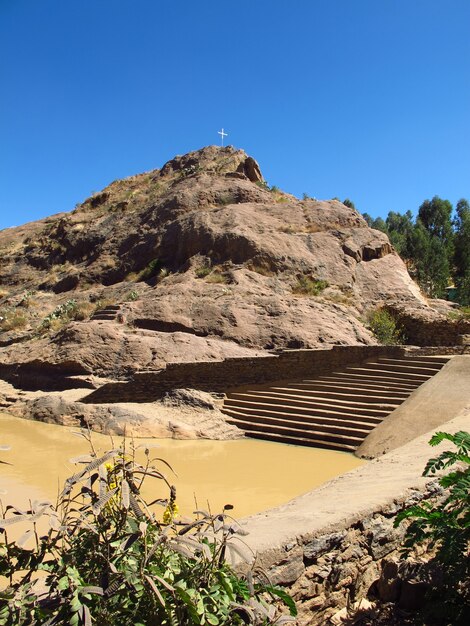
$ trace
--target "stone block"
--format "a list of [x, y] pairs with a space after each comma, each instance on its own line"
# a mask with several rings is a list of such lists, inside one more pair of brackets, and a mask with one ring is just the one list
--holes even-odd
[[304, 556], [307, 560], [312, 560], [317, 558], [326, 552], [333, 550], [339, 546], [346, 535], [346, 530], [341, 532], [333, 533], [321, 536], [316, 538], [304, 545], [303, 550]]

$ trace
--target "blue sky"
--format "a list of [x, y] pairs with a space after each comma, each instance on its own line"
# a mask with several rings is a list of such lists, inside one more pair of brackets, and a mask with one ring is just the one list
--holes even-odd
[[113, 180], [159, 167], [171, 157], [220, 141], [217, 131], [224, 126], [230, 143], [256, 157], [268, 182], [300, 197], [305, 192], [318, 198], [350, 197], [360, 211], [383, 217], [390, 210], [415, 211], [423, 200], [436, 194], [455, 202], [461, 197], [470, 197], [470, 4], [469, 0], [273, 0], [179, 0], [0, 0], [0, 229], [70, 209]]

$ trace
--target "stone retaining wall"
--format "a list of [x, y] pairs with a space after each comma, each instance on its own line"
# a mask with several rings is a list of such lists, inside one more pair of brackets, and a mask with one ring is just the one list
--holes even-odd
[[169, 363], [165, 369], [156, 371], [136, 373], [130, 382], [110, 383], [96, 390], [80, 401], [87, 403], [140, 402], [151, 402], [159, 398], [167, 391], [177, 388], [191, 388], [209, 391], [226, 391], [233, 387], [249, 384], [258, 384], [317, 375], [379, 357], [384, 356], [401, 358], [405, 353], [405, 348], [397, 346], [336, 346], [330, 349], [320, 350], [290, 350], [264, 357], [244, 358], [232, 358], [220, 361], [181, 363]]
[[405, 532], [405, 524], [396, 529], [392, 526], [396, 515], [402, 509], [417, 503], [425, 497], [432, 497], [442, 492], [436, 480], [429, 482], [424, 491], [416, 490], [401, 502], [395, 502], [344, 528], [318, 535], [303, 542], [295, 539], [281, 548], [258, 553], [257, 562], [268, 574], [273, 583], [285, 586], [296, 602], [299, 613], [297, 622], [299, 626], [324, 626], [330, 623], [329, 619], [349, 603], [353, 603], [369, 595], [384, 602], [397, 602], [404, 610], [418, 608], [410, 588], [410, 568], [419, 579], [415, 562], [401, 560], [399, 551]]
[[[422, 471], [431, 457], [453, 447], [444, 443], [435, 451], [428, 443], [433, 433], [433, 429], [402, 446], [326, 483], [314, 490], [299, 496], [287, 503], [239, 521], [249, 533], [243, 540], [257, 557], [258, 565], [268, 572], [274, 582], [285, 586], [297, 602], [299, 613], [298, 626], [330, 626], [330, 618], [347, 605], [348, 600], [357, 601], [370, 594], [386, 602], [398, 602], [402, 609], [415, 609], [412, 588], [423, 587], [428, 558], [421, 554], [412, 561], [402, 562], [398, 556], [404, 534], [404, 525], [395, 530], [393, 523], [397, 512], [428, 497], [441, 498], [443, 494], [436, 478], [422, 477]], [[455, 417], [441, 426], [440, 430], [451, 433], [467, 430], [470, 418], [470, 395], [469, 404]]]
[[457, 346], [462, 345], [462, 335], [470, 334], [470, 320], [464, 319], [428, 318], [423, 314], [421, 315], [415, 312], [408, 312], [398, 307], [389, 306], [389, 310], [403, 329], [408, 342], [414, 345], [421, 346]]

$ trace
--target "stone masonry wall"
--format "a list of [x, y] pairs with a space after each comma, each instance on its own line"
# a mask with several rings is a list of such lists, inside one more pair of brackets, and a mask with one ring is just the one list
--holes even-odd
[[234, 358], [218, 361], [168, 364], [164, 370], [136, 373], [131, 381], [107, 384], [80, 400], [87, 403], [138, 402], [151, 402], [161, 397], [166, 391], [177, 388], [191, 388], [209, 391], [226, 391], [231, 388], [247, 384], [259, 384], [309, 376], [314, 376], [380, 356], [401, 357], [406, 352], [403, 347], [370, 346], [336, 346], [331, 349], [321, 350], [290, 350], [264, 357], [244, 358]]
[[420, 568], [414, 560], [402, 561], [399, 551], [405, 532], [405, 525], [401, 524], [399, 528], [393, 528], [395, 516], [402, 509], [417, 503], [425, 497], [435, 497], [443, 491], [435, 479], [429, 482], [424, 490], [415, 490], [405, 500], [397, 501], [346, 527], [315, 536], [304, 541], [294, 540], [280, 548], [257, 553], [257, 564], [265, 570], [273, 583], [285, 586], [296, 602], [299, 613], [297, 620], [298, 626], [324, 626], [330, 624], [330, 618], [349, 602], [354, 603], [367, 596], [386, 602], [396, 602], [405, 610], [415, 610], [417, 599], [414, 593], [420, 577]]
[[462, 336], [470, 334], [470, 320], [466, 319], [453, 319], [439, 318], [437, 319], [433, 316], [429, 316], [424, 312], [417, 312], [411, 313], [399, 307], [390, 306], [389, 309], [399, 324], [402, 328], [407, 339], [408, 343], [419, 346], [457, 346], [462, 345]]

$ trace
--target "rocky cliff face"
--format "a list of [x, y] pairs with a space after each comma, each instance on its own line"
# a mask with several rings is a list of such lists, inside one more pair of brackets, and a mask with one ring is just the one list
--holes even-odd
[[[13, 371], [53, 377], [61, 373], [119, 378], [144, 368], [161, 368], [168, 362], [216, 359], [261, 353], [272, 349], [329, 346], [336, 344], [371, 344], [376, 342], [362, 321], [367, 311], [385, 303], [410, 309], [429, 309], [384, 233], [370, 229], [359, 214], [338, 201], [299, 200], [290, 195], [267, 187], [256, 161], [240, 150], [211, 146], [170, 161], [158, 170], [116, 181], [78, 206], [74, 211], [0, 232], [0, 314], [3, 331], [0, 341], [0, 375], [10, 376]], [[94, 310], [113, 304], [106, 314], [89, 320]]]

